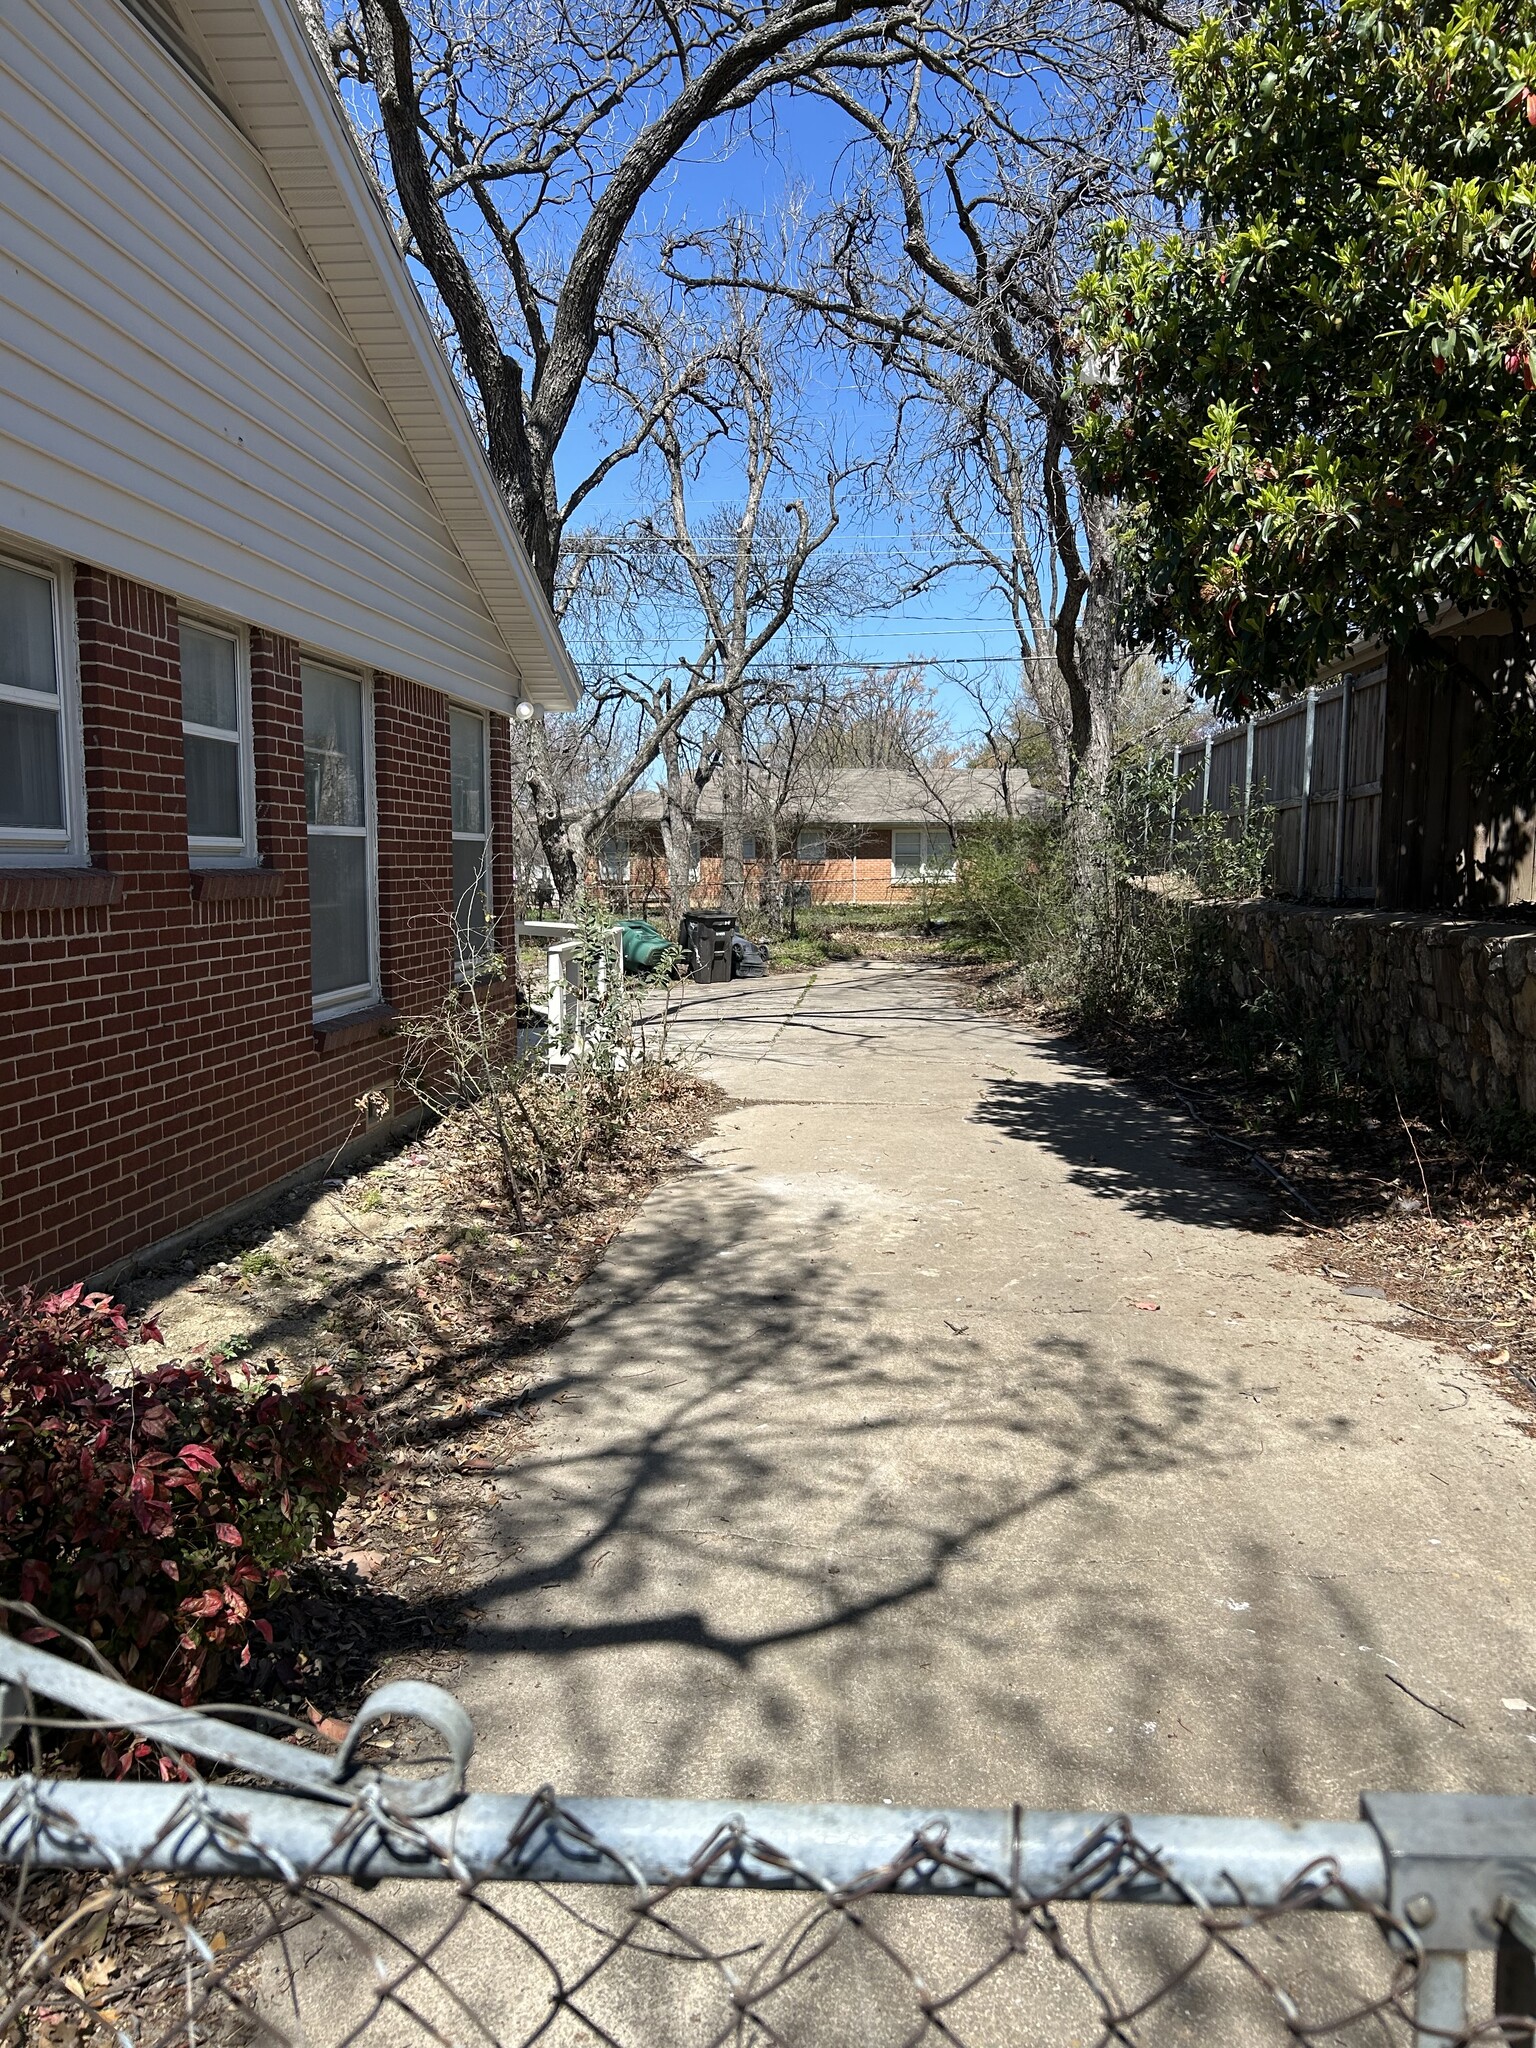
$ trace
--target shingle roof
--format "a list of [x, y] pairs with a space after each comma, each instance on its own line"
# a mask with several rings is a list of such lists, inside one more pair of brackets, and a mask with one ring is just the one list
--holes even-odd
[[[835, 826], [865, 826], [961, 823], [1007, 815], [999, 774], [994, 769], [942, 769], [919, 773], [896, 769], [841, 768], [810, 771], [803, 793], [785, 808], [794, 812], [797, 821]], [[653, 788], [636, 791], [622, 809], [623, 820], [635, 823], [655, 822], [661, 816], [661, 793]], [[1023, 768], [1009, 770], [1009, 788], [1015, 813], [1042, 809], [1050, 800], [1031, 786]], [[721, 791], [717, 780], [706, 788], [699, 808], [701, 822], [717, 821], [721, 814]]]

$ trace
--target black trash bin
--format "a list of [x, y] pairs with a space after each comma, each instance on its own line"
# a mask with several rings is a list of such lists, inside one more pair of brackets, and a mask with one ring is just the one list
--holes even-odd
[[688, 912], [679, 923], [679, 945], [690, 963], [693, 981], [703, 983], [721, 982], [730, 980], [732, 943], [737, 922], [729, 912]]

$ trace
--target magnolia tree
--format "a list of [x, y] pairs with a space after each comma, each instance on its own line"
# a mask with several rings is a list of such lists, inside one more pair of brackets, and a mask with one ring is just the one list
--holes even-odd
[[1112, 229], [1083, 288], [1081, 468], [1121, 501], [1120, 556], [1130, 583], [1130, 629], [1166, 655], [1186, 651], [1205, 693], [1234, 714], [1298, 683], [1362, 635], [1403, 648], [1447, 602], [1467, 610], [1508, 607], [1517, 634], [1536, 584], [1536, 286], [1536, 6], [1529, 0], [1407, 5], [1371, 0], [1266, 0], [1234, 26], [1207, 19], [1174, 56], [1175, 108], [1156, 120], [1150, 166], [1158, 194], [1182, 223], [1159, 236]]

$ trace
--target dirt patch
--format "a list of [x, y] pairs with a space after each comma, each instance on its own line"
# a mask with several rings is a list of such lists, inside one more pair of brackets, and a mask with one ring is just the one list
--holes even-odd
[[122, 1291], [129, 1306], [159, 1320], [169, 1355], [247, 1357], [296, 1373], [323, 1363], [363, 1396], [382, 1447], [376, 1483], [337, 1516], [337, 1547], [299, 1568], [292, 1595], [273, 1608], [274, 1645], [226, 1692], [314, 1721], [347, 1721], [365, 1694], [386, 1677], [419, 1676], [451, 1684], [470, 1611], [463, 1592], [475, 1535], [525, 1453], [542, 1412], [543, 1351], [563, 1330], [582, 1282], [655, 1181], [682, 1166], [725, 1098], [709, 1084], [671, 1070], [660, 1077], [616, 1156], [595, 1161], [521, 1226], [511, 1220], [486, 1150], [458, 1117], [375, 1163], [278, 1203], [166, 1273], [144, 1275]]

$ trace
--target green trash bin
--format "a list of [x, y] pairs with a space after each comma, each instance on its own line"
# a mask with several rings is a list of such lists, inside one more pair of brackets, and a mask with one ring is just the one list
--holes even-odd
[[623, 922], [620, 928], [624, 971], [628, 973], [650, 973], [662, 964], [671, 947], [671, 942], [656, 928], [643, 920], [631, 919]]

